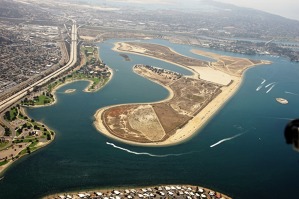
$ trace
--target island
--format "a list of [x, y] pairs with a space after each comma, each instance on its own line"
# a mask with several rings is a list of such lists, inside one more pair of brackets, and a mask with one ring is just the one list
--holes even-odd
[[216, 60], [211, 62], [200, 60], [182, 55], [165, 46], [154, 44], [130, 42], [121, 42], [115, 44], [114, 50], [122, 52], [139, 54], [172, 63], [192, 71], [193, 75], [189, 76], [185, 76], [181, 74], [154, 66], [138, 64], [133, 67], [133, 71], [139, 75], [161, 85], [167, 89], [170, 93], [168, 98], [159, 102], [143, 104], [128, 104], [105, 107], [98, 110], [94, 116], [95, 118], [94, 124], [98, 131], [111, 138], [130, 144], [148, 146], [163, 146], [176, 144], [190, 139], [225, 103], [237, 90], [241, 84], [244, 71], [250, 67], [261, 64], [269, 64], [272, 62], [261, 60], [253, 60], [242, 58], [219, 55], [214, 53], [197, 50], [192, 50], [193, 53], [199, 54]]
[[288, 104], [288, 100], [287, 100], [283, 98], [276, 98], [276, 101], [279, 103], [284, 104]]
[[66, 94], [73, 93], [77, 90], [75, 89], [69, 89], [65, 90], [65, 92]]

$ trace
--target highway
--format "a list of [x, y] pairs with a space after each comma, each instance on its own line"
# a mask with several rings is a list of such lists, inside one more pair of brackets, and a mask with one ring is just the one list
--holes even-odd
[[77, 39], [78, 41], [77, 34], [77, 27], [76, 22], [77, 21], [73, 20], [72, 30], [71, 37], [72, 41], [70, 51], [70, 57], [69, 61], [66, 65], [62, 67], [45, 77], [39, 80], [32, 84], [6, 99], [0, 102], [0, 113], [2, 112], [16, 102], [21, 99], [34, 89], [35, 86], [40, 86], [50, 81], [51, 79], [56, 77], [75, 65], [77, 61]]

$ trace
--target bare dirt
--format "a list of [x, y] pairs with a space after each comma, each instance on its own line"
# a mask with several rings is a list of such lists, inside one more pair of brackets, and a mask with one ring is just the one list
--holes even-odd
[[105, 125], [113, 135], [127, 140], [145, 143], [164, 141], [185, 125], [188, 121], [204, 107], [213, 97], [219, 93], [219, 86], [199, 79], [195, 79], [184, 77], [177, 73], [170, 71], [154, 67], [142, 65], [137, 65], [133, 68], [136, 73], [159, 83], [170, 88], [174, 94], [170, 100], [158, 103], [147, 104], [125, 105], [110, 108], [104, 111], [102, 119]]

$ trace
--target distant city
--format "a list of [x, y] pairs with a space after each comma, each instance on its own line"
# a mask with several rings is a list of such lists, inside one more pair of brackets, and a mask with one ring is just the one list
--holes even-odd
[[[19, 87], [25, 82], [29, 83], [31, 79], [43, 74], [59, 65], [66, 63], [67, 59], [65, 48], [69, 49], [69, 41], [67, 40], [68, 18], [75, 18], [79, 26], [79, 35], [84, 36], [95, 36], [95, 42], [115, 37], [124, 38], [130, 38], [147, 35], [154, 38], [162, 38], [177, 43], [187, 44], [250, 55], [265, 54], [287, 57], [292, 61], [299, 61], [299, 45], [298, 40], [299, 22], [254, 10], [244, 9], [240, 13], [237, 7], [232, 6], [229, 12], [224, 10], [197, 12], [188, 13], [184, 11], [172, 10], [154, 10], [127, 9], [98, 7], [93, 4], [83, 6], [67, 3], [61, 4], [57, 1], [45, 1], [41, 4], [31, 0], [27, 3], [14, 1], [1, 1], [0, 16], [1, 30], [1, 69], [0, 86], [1, 100], [10, 91], [15, 92], [15, 87]], [[222, 6], [214, 2], [210, 6]], [[253, 16], [248, 19], [248, 15]]]

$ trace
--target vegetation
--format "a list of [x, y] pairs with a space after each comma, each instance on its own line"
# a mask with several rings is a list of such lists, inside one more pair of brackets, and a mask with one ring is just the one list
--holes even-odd
[[49, 92], [45, 93], [42, 93], [41, 95], [33, 97], [34, 98], [30, 100], [26, 98], [21, 102], [21, 104], [27, 106], [44, 105], [51, 103], [54, 101], [53, 95]]
[[4, 165], [8, 163], [8, 160], [7, 160], [0, 162], [0, 166]]
[[18, 114], [18, 110], [17, 107], [13, 107], [8, 111], [6, 111], [4, 115], [4, 119], [10, 122], [15, 120]]
[[3, 128], [5, 129], [5, 131], [4, 135], [6, 136], [10, 136], [12, 132], [11, 131], [8, 127]]
[[0, 142], [0, 149], [3, 148], [4, 148], [10, 143], [7, 141], [3, 142]]

